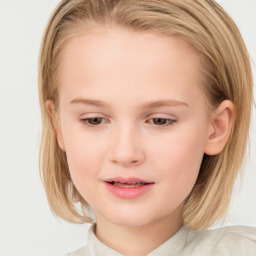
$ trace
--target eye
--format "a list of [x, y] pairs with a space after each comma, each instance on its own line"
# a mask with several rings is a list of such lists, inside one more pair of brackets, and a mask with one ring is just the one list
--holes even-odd
[[167, 127], [174, 124], [177, 121], [174, 119], [158, 118], [154, 118], [150, 119], [150, 120], [154, 121], [150, 123], [152, 123], [156, 126], [159, 126], [159, 128], [166, 127]]
[[101, 125], [102, 124], [102, 120], [106, 119], [105, 118], [97, 117], [92, 117], [94, 118], [90, 118], [80, 119], [80, 122], [84, 125], [91, 127], [97, 127]]
[[[93, 118], [89, 118], [79, 119], [82, 124], [88, 127], [92, 127], [90, 128], [96, 127], [94, 128], [99, 127], [104, 123], [107, 122], [103, 120], [107, 120], [105, 118], [97, 117], [91, 117]], [[153, 125], [158, 127], [159, 128], [164, 128], [174, 124], [177, 120], [173, 119], [159, 118], [151, 118], [150, 120], [154, 121], [149, 123], [153, 123]]]

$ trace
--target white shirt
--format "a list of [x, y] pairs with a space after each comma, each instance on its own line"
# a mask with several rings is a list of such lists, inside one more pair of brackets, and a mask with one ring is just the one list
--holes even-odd
[[[233, 226], [225, 227], [198, 232], [192, 229], [187, 226], [183, 226], [181, 229], [165, 242], [146, 256], [256, 256], [256, 227], [240, 226]], [[123, 255], [108, 247], [100, 241], [99, 241], [94, 232], [95, 224], [90, 227], [88, 232], [87, 245], [76, 251], [67, 254], [64, 256], [121, 256]]]

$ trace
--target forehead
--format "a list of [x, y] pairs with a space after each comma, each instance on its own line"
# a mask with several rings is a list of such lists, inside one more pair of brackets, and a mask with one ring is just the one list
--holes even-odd
[[108, 29], [99, 28], [72, 38], [66, 45], [62, 53], [59, 69], [60, 85], [60, 92], [65, 92], [75, 97], [80, 97], [79, 93], [90, 93], [97, 98], [97, 96], [112, 92], [118, 95], [126, 94], [126, 99], [130, 95], [136, 99], [136, 91], [139, 97], [148, 97], [149, 101], [153, 95], [162, 97], [170, 88], [175, 95], [179, 98], [178, 91], [184, 97], [191, 95], [191, 88], [197, 88], [201, 85], [200, 58], [196, 51], [185, 41], [177, 37], [169, 37], [147, 32], [136, 32], [119, 29], [118, 28]]

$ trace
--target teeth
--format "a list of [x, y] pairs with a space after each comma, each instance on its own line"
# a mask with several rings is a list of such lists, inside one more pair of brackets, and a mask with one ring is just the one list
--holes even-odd
[[127, 183], [115, 182], [111, 182], [111, 184], [116, 186], [123, 187], [129, 187], [127, 188], [132, 187], [137, 187], [147, 184], [143, 182], [131, 182]]

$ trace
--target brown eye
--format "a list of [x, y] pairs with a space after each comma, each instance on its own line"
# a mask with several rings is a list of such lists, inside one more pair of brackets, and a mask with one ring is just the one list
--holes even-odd
[[98, 125], [102, 124], [102, 120], [104, 120], [104, 118], [96, 117], [92, 117], [94, 118], [90, 118], [80, 119], [80, 120], [82, 123], [83, 124], [87, 126], [100, 126]]
[[88, 119], [88, 123], [92, 125], [97, 125], [101, 123], [102, 119], [103, 118], [94, 117], [96, 118], [92, 118]]
[[166, 127], [172, 125], [177, 121], [173, 119], [159, 118], [154, 118], [150, 119], [152, 120], [151, 124], [152, 122], [155, 126], [159, 126], [159, 128]]
[[153, 123], [157, 125], [165, 125], [168, 120], [163, 118], [153, 118]]

